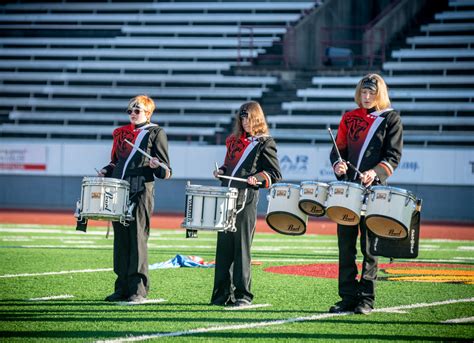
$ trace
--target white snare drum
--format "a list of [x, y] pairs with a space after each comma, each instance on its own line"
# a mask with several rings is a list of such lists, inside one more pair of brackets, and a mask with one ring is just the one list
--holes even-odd
[[355, 225], [359, 223], [361, 215], [364, 198], [366, 191], [364, 187], [359, 184], [350, 182], [340, 181], [330, 182], [329, 185], [328, 196], [326, 204], [326, 214], [330, 219], [339, 224], [346, 225]]
[[303, 181], [300, 185], [300, 192], [299, 207], [302, 211], [308, 215], [318, 217], [324, 216], [326, 212], [326, 208], [325, 206], [328, 194], [328, 189], [329, 185], [325, 183], [313, 181]]
[[84, 218], [88, 219], [112, 221], [119, 221], [123, 224], [128, 226], [127, 221], [133, 220], [132, 213], [134, 205], [129, 205], [129, 184], [127, 181], [113, 178], [97, 177], [84, 177], [82, 183], [81, 200], [77, 203], [77, 207], [75, 216], [80, 220]]
[[236, 208], [237, 204], [238, 191], [236, 188], [220, 187], [215, 187], [199, 185], [192, 185], [188, 183], [186, 187], [186, 195], [185, 216], [184, 221], [181, 226], [186, 229], [199, 230], [222, 231], [236, 231], [235, 225], [236, 215], [238, 212]]
[[305, 213], [301, 211], [298, 205], [300, 196], [300, 188], [298, 185], [283, 183], [277, 183], [272, 185], [268, 197], [268, 206], [266, 218], [266, 221], [269, 226], [278, 233], [290, 235], [300, 235], [305, 234], [308, 217]]
[[369, 191], [369, 196], [367, 200], [367, 209], [365, 221], [368, 229], [378, 236], [391, 239], [403, 239], [407, 237], [409, 233], [412, 216], [416, 208], [417, 199], [414, 195], [404, 189], [386, 186], [372, 186]]

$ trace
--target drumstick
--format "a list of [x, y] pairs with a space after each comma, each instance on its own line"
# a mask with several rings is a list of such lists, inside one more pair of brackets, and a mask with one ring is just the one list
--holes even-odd
[[[217, 174], [217, 173], [219, 169], [217, 162], [215, 162], [215, 168], [217, 177], [220, 178], [228, 179], [243, 182], [247, 182], [247, 179], [240, 178], [228, 176], [221, 175]], [[261, 182], [257, 182], [257, 185], [261, 185]]]
[[[126, 139], [125, 140], [126, 144], [127, 143], [138, 151], [145, 156], [151, 160], [154, 158], [149, 154], [143, 150]], [[158, 162], [159, 166], [167, 170], [169, 170], [169, 168], [163, 163], [159, 161]]]

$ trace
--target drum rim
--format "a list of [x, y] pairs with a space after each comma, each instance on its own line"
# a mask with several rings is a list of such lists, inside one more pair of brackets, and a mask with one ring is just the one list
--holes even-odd
[[129, 182], [125, 180], [121, 179], [105, 177], [84, 177], [82, 181], [82, 185], [87, 184], [93, 185], [92, 184], [96, 185], [100, 184], [101, 185], [107, 185], [108, 183], [113, 184], [119, 184], [129, 186]]
[[218, 192], [226, 193], [229, 192], [237, 192], [238, 194], [238, 189], [234, 187], [213, 186], [200, 185], [186, 185], [185, 191], [191, 190], [198, 189], [202, 188], [207, 190], [211, 189], [215, 189], [217, 193]]
[[310, 185], [320, 185], [324, 186], [329, 187], [329, 184], [324, 182], [312, 181], [301, 181], [300, 186], [307, 185], [307, 184]]
[[376, 190], [388, 190], [394, 193], [402, 195], [407, 195], [411, 198], [416, 202], [416, 196], [411, 191], [396, 187], [388, 186], [376, 185], [378, 186], [373, 186], [368, 190], [371, 192], [372, 192]]
[[349, 185], [349, 186], [353, 185], [362, 190], [365, 191], [366, 189], [365, 187], [358, 183], [346, 181], [333, 181], [329, 183], [329, 187], [333, 186], [333, 185], [337, 186], [338, 185]]
[[[409, 237], [409, 231], [402, 222], [389, 216], [376, 214], [371, 214], [373, 215], [367, 215], [364, 219], [364, 224], [366, 225], [367, 229], [371, 231], [376, 237], [389, 240], [403, 240]], [[375, 233], [367, 224], [367, 219], [369, 219], [373, 217], [380, 217], [390, 219], [394, 221], [398, 224], [403, 228], [406, 235], [403, 237], [397, 237], [395, 238], [391, 237], [381, 236]]]
[[[267, 223], [270, 227], [272, 229], [276, 232], [281, 234], [293, 236], [298, 236], [302, 235], [306, 232], [307, 226], [303, 220], [299, 217], [294, 214], [289, 212], [279, 211], [275, 211], [266, 215], [265, 219]], [[297, 219], [303, 224], [304, 230], [300, 233], [283, 232], [276, 228], [271, 224], [269, 223], [268, 218], [268, 217], [273, 214], [286, 214], [291, 216]]]
[[[305, 214], [309, 216], [316, 217], [321, 217], [325, 216], [326, 212], [326, 209], [324, 205], [314, 200], [306, 199], [301, 199], [298, 203], [298, 208]], [[309, 202], [313, 204], [315, 204], [322, 207], [323, 208], [323, 212], [321, 215], [317, 215], [308, 213], [302, 209], [301, 204], [303, 202]]]
[[298, 189], [301, 187], [297, 184], [285, 183], [276, 183], [271, 186], [272, 189], [278, 187], [288, 187]]

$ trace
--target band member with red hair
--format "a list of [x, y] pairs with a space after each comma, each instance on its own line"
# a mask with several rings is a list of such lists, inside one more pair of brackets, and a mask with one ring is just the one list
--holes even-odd
[[[401, 159], [403, 143], [403, 130], [399, 113], [391, 108], [387, 87], [382, 77], [376, 74], [368, 74], [359, 81], [355, 91], [355, 98], [358, 108], [344, 114], [340, 122], [336, 139], [336, 144], [342, 159], [341, 161], [334, 146], [331, 152], [330, 157], [337, 179], [352, 182], [360, 182], [367, 187], [378, 183], [385, 184], [386, 179], [393, 174]], [[358, 225], [337, 225], [337, 230], [339, 254], [339, 270], [338, 283], [339, 295], [342, 299], [330, 308], [328, 312], [335, 313], [353, 311], [358, 314], [369, 314], [374, 308], [376, 283], [378, 266], [378, 258], [371, 255], [369, 250], [370, 242], [363, 216]], [[357, 250], [356, 245], [360, 229], [360, 248], [363, 255], [362, 272], [358, 281], [358, 272], [356, 261]], [[349, 163], [361, 172], [360, 176], [350, 167]]]
[[263, 111], [258, 102], [250, 101], [242, 105], [235, 118], [235, 124], [233, 132], [226, 140], [227, 151], [224, 163], [218, 170], [214, 172], [214, 176], [222, 175], [247, 179], [246, 183], [222, 178], [222, 186], [239, 188], [237, 207], [246, 206], [236, 217], [236, 232], [219, 232], [217, 238], [215, 275], [211, 303], [215, 305], [224, 305], [243, 306], [250, 305], [254, 297], [251, 291], [251, 246], [256, 227], [257, 211], [257, 206], [259, 195], [259, 188], [268, 188], [274, 183], [281, 179], [281, 175], [275, 142], [270, 135]]
[[[130, 124], [115, 129], [113, 133], [113, 144], [110, 163], [100, 171], [99, 176], [111, 177], [128, 181], [130, 185], [130, 201], [135, 204], [133, 215], [134, 219], [126, 227], [119, 222], [113, 222], [114, 234], [114, 271], [117, 276], [113, 293], [105, 298], [106, 301], [120, 301], [141, 302], [146, 299], [150, 285], [150, 280], [148, 274], [148, 256], [147, 243], [150, 231], [150, 219], [153, 212], [154, 202], [154, 178], [167, 179], [171, 177], [171, 169], [169, 161], [167, 136], [164, 130], [159, 126], [150, 122], [155, 106], [154, 101], [146, 95], [139, 95], [129, 101], [127, 112], [130, 120]], [[151, 160], [124, 141], [129, 141], [152, 156]]]

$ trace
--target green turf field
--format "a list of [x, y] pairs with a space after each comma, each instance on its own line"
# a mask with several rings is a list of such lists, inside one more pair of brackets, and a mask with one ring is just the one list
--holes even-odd
[[[112, 292], [115, 278], [112, 269], [112, 238], [105, 239], [105, 228], [90, 228], [86, 234], [75, 232], [74, 228], [0, 224], [1, 263], [0, 268], [0, 341], [12, 342], [37, 341], [89, 342], [98, 341], [222, 341], [269, 342], [274, 341], [295, 342], [316, 340], [349, 341], [447, 341], [474, 340], [474, 241], [422, 240], [419, 258], [412, 260], [396, 260], [397, 263], [408, 262], [425, 263], [421, 266], [384, 268], [380, 270], [375, 312], [368, 316], [349, 314], [327, 314], [328, 308], [338, 300], [336, 279], [271, 273], [264, 270], [269, 267], [292, 265], [325, 264], [320, 270], [337, 262], [337, 244], [335, 236], [308, 235], [293, 237], [275, 234], [257, 234], [253, 245], [253, 260], [262, 263], [253, 267], [254, 304], [262, 306], [243, 310], [234, 310], [208, 305], [212, 288], [214, 269], [188, 268], [152, 270], [150, 299], [162, 302], [133, 305], [106, 303], [102, 299]], [[184, 231], [153, 230], [149, 243], [149, 264], [168, 260], [177, 254], [202, 256], [206, 261], [213, 261], [216, 237], [214, 233], [199, 232], [199, 239], [184, 239]], [[388, 259], [380, 258], [380, 264], [388, 263]]]

